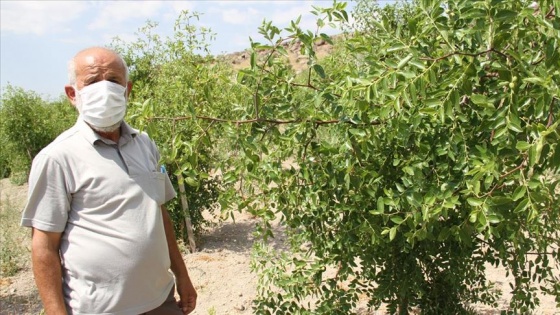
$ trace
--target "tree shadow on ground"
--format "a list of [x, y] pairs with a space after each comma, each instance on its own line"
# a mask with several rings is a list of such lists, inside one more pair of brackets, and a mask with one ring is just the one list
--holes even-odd
[[[224, 222], [217, 227], [210, 231], [204, 232], [197, 238], [197, 247], [198, 251], [218, 251], [225, 250], [243, 254], [249, 254], [252, 248], [255, 238], [254, 234], [258, 219], [250, 219], [252, 220], [241, 222]], [[285, 236], [283, 227], [277, 226], [273, 226], [272, 230], [274, 237], [267, 240], [270, 245], [277, 249], [285, 248]]]
[[0, 296], [0, 315], [11, 315], [34, 314], [40, 314], [42, 309], [42, 305], [38, 296], [37, 292], [29, 292], [24, 295], [12, 294], [4, 295]]

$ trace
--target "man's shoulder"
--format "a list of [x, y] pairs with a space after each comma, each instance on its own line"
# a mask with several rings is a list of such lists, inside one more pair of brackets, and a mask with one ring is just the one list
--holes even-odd
[[43, 155], [56, 156], [61, 154], [76, 153], [76, 145], [81, 141], [85, 141], [85, 139], [79, 134], [79, 130], [76, 125], [63, 132], [49, 144], [39, 152], [39, 155]]
[[134, 132], [134, 138], [136, 141], [140, 141], [141, 143], [149, 145], [153, 145], [155, 144], [153, 140], [149, 135], [149, 134], [144, 131], [131, 128]]

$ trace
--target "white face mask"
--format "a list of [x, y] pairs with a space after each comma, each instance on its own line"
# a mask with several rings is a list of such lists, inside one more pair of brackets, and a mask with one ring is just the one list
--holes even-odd
[[100, 81], [84, 87], [80, 90], [76, 92], [76, 105], [84, 121], [95, 127], [104, 128], [109, 127], [121, 122], [125, 116], [127, 99], [126, 98], [126, 88], [119, 84], [108, 81]]

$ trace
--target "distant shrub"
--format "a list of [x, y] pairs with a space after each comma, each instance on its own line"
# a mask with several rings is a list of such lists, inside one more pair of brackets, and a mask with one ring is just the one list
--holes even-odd
[[38, 152], [54, 139], [64, 130], [70, 127], [76, 120], [76, 112], [64, 97], [52, 102], [43, 100], [37, 93], [8, 85], [2, 95], [0, 105], [0, 144], [2, 148], [0, 152], [0, 174], [2, 178], [10, 177], [14, 183], [20, 184], [26, 181], [32, 160]]

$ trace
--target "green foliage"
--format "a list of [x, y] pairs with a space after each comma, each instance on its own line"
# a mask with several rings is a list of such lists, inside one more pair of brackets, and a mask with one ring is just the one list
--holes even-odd
[[0, 155], [0, 173], [3, 178], [10, 176], [12, 180], [18, 183], [22, 183], [26, 181], [31, 162], [35, 155], [50, 142], [55, 139], [57, 135], [74, 124], [77, 115], [75, 109], [63, 98], [57, 101], [49, 102], [43, 100], [36, 93], [7, 85], [3, 93], [0, 108], [0, 144], [2, 148]]
[[[314, 42], [327, 36], [301, 30], [296, 21], [283, 31], [265, 22], [260, 30], [270, 44], [252, 43], [251, 69], [240, 72], [240, 82], [254, 92], [253, 98], [245, 102], [245, 116], [253, 118], [251, 127], [234, 126], [242, 153], [228, 177], [240, 179], [247, 196], [238, 204], [263, 219], [261, 236], [270, 236], [270, 221], [280, 214], [290, 236], [292, 254], [280, 254], [263, 245], [257, 247], [255, 268], [262, 275], [256, 311], [265, 314], [346, 314], [356, 305], [358, 296], [366, 295], [372, 308], [385, 303], [390, 312], [406, 313], [416, 307], [429, 314], [466, 312], [472, 302], [494, 305], [497, 297], [485, 277], [485, 264], [503, 265], [514, 276], [512, 310], [524, 312], [537, 306], [536, 288], [560, 297], [552, 262], [559, 263], [559, 185], [560, 175], [559, 124], [555, 114], [560, 110], [559, 20], [551, 1], [539, 1], [540, 10], [530, 9], [528, 1], [423, 1], [380, 7], [367, 1], [361, 2], [354, 17], [359, 28], [333, 58], [321, 62], [315, 57]], [[309, 60], [305, 78], [296, 75], [282, 60], [284, 39], [299, 43]], [[334, 4], [333, 8], [316, 9], [320, 25], [347, 19], [343, 4]], [[258, 58], [261, 49], [270, 49], [265, 58]]]
[[[185, 185], [189, 213], [195, 232], [200, 232], [208, 222], [202, 217], [202, 210], [208, 210], [213, 214], [217, 208], [216, 204], [222, 184], [219, 177], [211, 173], [213, 164], [218, 154], [225, 155], [229, 146], [219, 140], [220, 128], [215, 121], [196, 118], [208, 115], [210, 107], [219, 117], [226, 118], [231, 115], [230, 109], [234, 95], [239, 88], [233, 86], [231, 69], [207, 54], [207, 39], [212, 37], [209, 30], [195, 28], [191, 23], [191, 19], [199, 17], [184, 11], [176, 20], [173, 38], [162, 38], [155, 32], [157, 24], [149, 22], [140, 32], [137, 41], [129, 44], [116, 40], [113, 44], [117, 51], [121, 51], [131, 70], [130, 74], [134, 87], [128, 110], [129, 120], [134, 126], [144, 129], [161, 148], [162, 162], [166, 166], [177, 192], [179, 184]], [[185, 215], [179, 197], [168, 205], [175, 223], [176, 233], [186, 240], [187, 236], [184, 230]], [[218, 144], [222, 144], [225, 148], [220, 148]], [[207, 131], [213, 126], [212, 132]]]
[[[381, 6], [371, 1], [359, 1], [353, 16], [357, 30], [335, 41], [320, 31], [327, 25], [336, 27], [350, 20], [344, 3], [333, 3], [332, 8], [315, 8], [317, 31], [302, 30], [298, 19], [282, 30], [266, 21], [259, 30], [267, 43], [253, 42], [249, 67], [236, 73], [220, 59], [205, 55], [209, 31], [192, 27], [189, 20], [198, 16], [184, 12], [177, 20], [174, 37], [163, 39], [154, 33], [156, 24], [149, 22], [135, 43], [114, 42], [131, 67], [131, 78], [135, 84], [128, 112], [130, 123], [147, 131], [162, 149], [162, 163], [166, 164], [175, 186], [186, 184], [190, 216], [198, 232], [204, 226], [203, 209], [214, 213], [216, 200], [224, 214], [234, 216], [233, 210], [245, 210], [259, 218], [252, 268], [261, 276], [254, 311], [259, 314], [351, 314], [364, 299], [372, 309], [385, 305], [391, 313], [468, 314], [474, 302], [496, 306], [497, 295], [485, 275], [487, 264], [504, 266], [513, 279], [510, 311], [525, 313], [538, 306], [537, 289], [560, 299], [560, 279], [552, 272], [560, 263], [560, 154], [559, 143], [560, 77], [560, 8], [550, 0], [539, 0], [537, 10], [524, 0], [421, 0]], [[273, 221], [280, 218], [290, 245], [288, 252], [269, 246]], [[286, 44], [300, 46], [300, 52], [308, 57], [307, 69], [298, 74], [287, 62]], [[322, 40], [338, 45], [330, 57], [318, 60], [315, 44]], [[170, 208], [180, 234], [185, 215], [177, 200]], [[17, 126], [37, 120], [22, 114]], [[28, 139], [42, 139], [39, 132]]]

